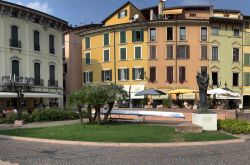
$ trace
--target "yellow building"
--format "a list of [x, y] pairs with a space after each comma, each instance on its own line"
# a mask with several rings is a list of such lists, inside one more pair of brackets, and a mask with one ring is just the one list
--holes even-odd
[[83, 49], [82, 53], [83, 63], [83, 75], [84, 83], [108, 83], [112, 82], [118, 84], [123, 85], [126, 90], [131, 92], [132, 99], [141, 98], [134, 95], [136, 93], [142, 90], [144, 90], [146, 82], [147, 54], [147, 40], [148, 36], [145, 24], [138, 22], [133, 22], [132, 18], [134, 15], [136, 20], [137, 19], [143, 20], [144, 18], [140, 11], [135, 6], [128, 2], [103, 21], [104, 27], [99, 28], [82, 33], [80, 34], [83, 38]]
[[243, 72], [243, 105], [245, 109], [250, 107], [250, 18], [249, 16], [245, 16], [244, 19], [245, 20], [244, 27], [244, 37], [243, 46], [244, 44], [243, 51], [244, 55]]

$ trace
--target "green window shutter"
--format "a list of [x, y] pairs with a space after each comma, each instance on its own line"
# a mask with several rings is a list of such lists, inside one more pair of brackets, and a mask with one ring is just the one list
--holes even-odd
[[120, 12], [118, 12], [118, 18], [120, 18]]
[[140, 79], [143, 80], [144, 80], [144, 68], [141, 68], [141, 72]]
[[186, 58], [189, 59], [190, 59], [190, 46], [188, 44], [186, 47]]
[[120, 55], [121, 55], [120, 59], [122, 60], [126, 60], [126, 48], [121, 48], [120, 51]]
[[140, 59], [141, 57], [141, 47], [135, 47], [135, 59]]
[[104, 36], [104, 46], [110, 45], [109, 44], [109, 33], [105, 33]]
[[129, 68], [126, 69], [127, 75], [126, 76], [126, 80], [129, 80]]
[[111, 69], [109, 73], [110, 75], [110, 81], [112, 81], [112, 71]]
[[93, 72], [90, 72], [90, 82], [93, 82]]
[[104, 82], [104, 71], [102, 71], [101, 75], [102, 73], [102, 82]]
[[118, 69], [118, 81], [122, 80], [121, 79], [121, 69]]
[[88, 49], [90, 48], [90, 37], [86, 37], [88, 38], [85, 38], [85, 48]]
[[250, 54], [244, 54], [244, 64], [245, 66], [249, 66], [250, 64], [250, 60], [249, 62], [250, 58], [249, 59], [250, 55]]
[[125, 10], [125, 18], [127, 15], [127, 10]]
[[141, 33], [140, 40], [142, 43], [144, 40], [144, 29], [141, 29]]
[[121, 31], [120, 34], [120, 43], [126, 43], [126, 31]]
[[132, 71], [133, 72], [132, 75], [132, 79], [135, 80], [135, 68], [133, 68]]
[[136, 42], [136, 31], [134, 29], [132, 32], [132, 42]]

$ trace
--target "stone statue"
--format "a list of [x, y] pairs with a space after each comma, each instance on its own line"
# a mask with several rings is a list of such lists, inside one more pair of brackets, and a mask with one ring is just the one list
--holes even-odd
[[199, 108], [201, 112], [205, 112], [208, 111], [207, 96], [207, 90], [209, 82], [209, 75], [207, 73], [207, 69], [202, 67], [201, 69], [201, 73], [198, 72], [196, 77], [198, 86], [199, 86], [199, 91], [200, 103]]

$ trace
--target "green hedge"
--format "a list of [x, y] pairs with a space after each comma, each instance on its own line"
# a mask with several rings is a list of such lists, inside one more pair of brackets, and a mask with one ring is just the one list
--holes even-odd
[[[76, 112], [68, 110], [54, 109], [39, 109], [41, 110], [36, 110], [31, 114], [25, 113], [27, 112], [22, 113], [22, 119], [27, 123], [31, 122], [48, 121], [57, 121], [70, 120], [74, 120], [79, 118], [79, 116]], [[5, 118], [0, 118], [0, 124], [13, 124], [17, 118], [17, 114], [13, 113], [8, 113]]]
[[227, 119], [223, 120], [218, 120], [218, 128], [234, 134], [249, 134], [250, 132], [250, 123], [246, 121], [242, 120], [232, 119]]

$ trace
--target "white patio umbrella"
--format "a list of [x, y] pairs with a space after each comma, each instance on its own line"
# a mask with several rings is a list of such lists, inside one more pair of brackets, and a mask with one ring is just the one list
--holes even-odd
[[214, 95], [230, 95], [231, 93], [232, 92], [219, 88], [215, 88], [217, 89], [212, 89], [207, 91], [207, 94]]

